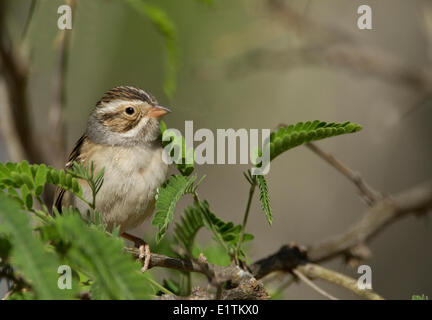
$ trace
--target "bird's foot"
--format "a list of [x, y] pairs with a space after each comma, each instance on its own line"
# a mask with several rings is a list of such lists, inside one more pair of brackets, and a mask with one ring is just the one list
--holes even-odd
[[151, 255], [150, 246], [143, 240], [142, 239], [127, 233], [123, 233], [121, 236], [126, 239], [131, 241], [134, 242], [135, 247], [137, 247], [139, 251], [138, 259], [142, 261], [143, 261], [143, 266], [141, 270], [141, 272], [143, 272], [147, 271], [150, 263]]
[[149, 266], [151, 255], [151, 253], [149, 245], [146, 243], [139, 246], [139, 259], [144, 261], [143, 264], [143, 268], [142, 266], [141, 272], [143, 272], [147, 271]]

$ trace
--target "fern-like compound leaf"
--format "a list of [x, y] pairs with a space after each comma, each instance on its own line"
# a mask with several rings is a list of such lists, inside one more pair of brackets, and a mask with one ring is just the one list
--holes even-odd
[[270, 158], [272, 160], [282, 153], [297, 146], [313, 141], [344, 134], [357, 132], [363, 128], [359, 125], [351, 122], [337, 123], [328, 123], [317, 120], [314, 121], [300, 122], [294, 125], [291, 125], [280, 127], [277, 132], [273, 132], [270, 136]]
[[159, 229], [156, 237], [156, 241], [159, 242], [165, 235], [169, 224], [172, 220], [177, 203], [184, 194], [189, 193], [193, 190], [193, 184], [196, 179], [196, 176], [191, 176], [189, 177], [177, 175], [173, 175], [158, 191], [156, 198], [156, 212], [151, 224]]
[[[187, 159], [194, 159], [194, 151], [192, 147], [189, 148], [189, 150], [186, 150], [185, 140], [183, 136], [170, 136], [168, 141], [162, 141], [163, 148], [170, 144], [171, 144], [173, 148], [171, 151], [171, 157], [174, 157], [174, 148], [178, 148], [180, 150], [179, 159], [173, 159], [176, 163], [176, 167], [181, 174], [185, 176], [189, 176], [193, 172], [194, 168], [193, 161], [187, 161]], [[161, 140], [166, 130], [167, 132], [167, 127], [164, 121], [161, 121], [160, 124]]]
[[35, 298], [40, 299], [72, 299], [76, 296], [78, 284], [72, 278], [72, 290], [60, 290], [58, 286], [58, 276], [57, 271], [61, 263], [53, 253], [48, 251], [44, 246], [43, 242], [35, 236], [31, 225], [29, 216], [18, 208], [16, 204], [5, 195], [0, 193], [0, 232], [8, 235], [11, 242], [11, 247], [10, 257], [16, 272], [22, 276], [31, 285]]
[[[0, 163], [0, 186], [9, 190], [16, 189], [24, 190], [25, 193], [31, 196], [39, 196], [43, 193], [46, 183], [50, 183], [60, 187], [77, 195], [82, 195], [81, 187], [76, 178], [63, 170], [57, 170], [44, 164], [37, 164], [29, 165], [27, 161], [23, 161], [19, 163], [8, 163], [4, 164]], [[29, 203], [30, 201], [27, 195], [26, 199], [22, 199], [22, 203]]]
[[204, 225], [201, 211], [195, 206], [190, 206], [186, 208], [184, 213], [181, 217], [181, 222], [175, 224], [174, 231], [174, 238], [177, 243], [183, 246], [183, 247], [187, 252], [191, 253], [195, 237], [198, 232]]
[[257, 175], [256, 178], [257, 184], [259, 188], [260, 194], [260, 198], [261, 206], [266, 216], [267, 220], [270, 225], [272, 225], [273, 217], [273, 216], [270, 204], [269, 193], [267, 183], [263, 175]]
[[57, 216], [53, 224], [60, 237], [63, 241], [67, 241], [69, 247], [66, 253], [66, 257], [71, 264], [81, 270], [86, 270], [93, 283], [92, 288], [98, 295], [94, 298], [105, 299], [151, 299], [153, 292], [149, 283], [146, 279], [146, 275], [141, 274], [140, 269], [140, 264], [129, 257], [123, 250], [124, 243], [122, 239], [110, 236], [105, 232], [97, 228], [89, 226], [79, 215], [73, 214]]
[[[233, 222], [226, 222], [217, 217], [214, 213], [210, 211], [208, 201], [202, 201], [200, 206], [196, 207], [201, 211], [204, 225], [211, 231], [213, 232], [216, 239], [223, 242], [228, 249], [232, 249], [236, 248], [239, 240], [242, 227], [241, 225], [234, 225]], [[245, 233], [243, 239], [243, 243], [251, 240], [255, 237], [251, 234]]]

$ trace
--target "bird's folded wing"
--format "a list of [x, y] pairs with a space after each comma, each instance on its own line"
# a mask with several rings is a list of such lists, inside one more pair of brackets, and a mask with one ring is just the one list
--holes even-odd
[[[87, 134], [83, 134], [80, 138], [76, 143], [70, 155], [69, 156], [68, 161], [65, 166], [65, 170], [72, 168], [75, 161], [79, 163], [79, 157], [81, 153], [81, 149], [83, 145], [87, 138]], [[67, 205], [64, 201], [66, 190], [62, 188], [58, 187], [57, 188], [54, 195], [54, 205], [60, 213], [62, 209], [62, 205]]]

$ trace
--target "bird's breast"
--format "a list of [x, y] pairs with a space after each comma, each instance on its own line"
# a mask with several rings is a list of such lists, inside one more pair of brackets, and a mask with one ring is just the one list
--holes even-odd
[[[93, 161], [96, 171], [105, 168], [103, 185], [96, 197], [96, 207], [101, 213], [105, 221], [110, 228], [114, 225], [121, 225], [121, 231], [125, 231], [138, 225], [147, 217], [152, 213], [154, 206], [154, 201], [157, 189], [164, 181], [166, 177], [168, 167], [162, 160], [162, 147], [157, 148], [137, 147], [129, 148], [113, 146], [109, 147], [98, 148], [88, 154], [85, 160], [88, 164]], [[91, 190], [84, 190], [86, 198]]]

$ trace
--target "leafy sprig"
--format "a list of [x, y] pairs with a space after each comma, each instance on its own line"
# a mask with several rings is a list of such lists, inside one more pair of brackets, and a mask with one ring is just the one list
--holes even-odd
[[103, 168], [96, 173], [95, 170], [94, 164], [92, 161], [89, 169], [83, 166], [76, 162], [74, 162], [72, 167], [67, 171], [73, 178], [80, 179], [86, 181], [91, 191], [92, 195], [92, 201], [89, 203], [86, 201], [93, 210], [97, 209], [96, 208], [96, 195], [100, 190], [102, 186], [104, 179], [104, 175], [105, 169]]
[[[162, 287], [151, 278], [150, 274], [140, 275], [138, 264], [127, 258], [123, 251], [123, 242], [118, 238], [119, 232], [118, 226], [110, 233], [106, 230], [102, 216], [96, 209], [97, 194], [102, 189], [104, 170], [96, 172], [93, 163], [88, 169], [75, 162], [69, 171], [55, 169], [45, 165], [30, 165], [27, 161], [17, 163], [0, 164], [0, 268], [13, 266], [12, 272], [24, 279], [22, 285], [29, 291], [17, 291], [10, 298], [15, 299], [54, 298], [75, 298], [78, 291], [89, 290], [93, 299], [132, 299], [151, 298], [158, 291], [166, 293], [186, 294], [190, 293], [191, 275], [182, 273], [182, 279], [187, 279], [186, 283], [167, 280]], [[166, 235], [169, 225], [173, 220], [178, 201], [187, 193], [193, 196], [193, 204], [187, 207], [179, 222], [174, 226], [174, 241], [181, 246], [191, 256], [197, 255], [196, 234], [203, 228], [209, 230], [225, 256], [240, 264], [245, 256], [244, 243], [253, 239], [253, 235], [245, 232], [255, 188], [259, 189], [261, 207], [270, 226], [273, 219], [267, 182], [264, 176], [245, 173], [246, 178], [250, 184], [249, 196], [242, 224], [224, 221], [211, 211], [208, 202], [199, 198], [197, 190], [202, 180], [197, 181], [197, 177], [191, 174], [194, 169], [193, 164], [185, 164], [185, 159], [190, 155], [185, 150], [183, 137], [175, 142], [181, 145], [183, 163], [176, 166], [181, 174], [172, 176], [158, 189], [156, 201], [156, 212], [152, 223], [159, 229], [155, 240], [159, 241]], [[271, 134], [269, 141], [270, 145], [270, 155], [272, 160], [282, 153], [295, 147], [318, 139], [359, 131], [361, 126], [351, 123], [329, 123], [314, 121], [284, 127]], [[83, 219], [82, 214], [74, 207], [62, 208], [61, 214], [54, 208], [52, 217], [42, 198], [43, 193], [47, 184], [53, 184], [70, 192], [87, 203], [92, 211], [92, 219]], [[73, 279], [74, 291], [59, 291], [54, 284], [58, 274], [52, 272], [55, 267], [65, 263], [72, 267], [76, 275]], [[87, 183], [92, 193], [92, 199], [88, 200], [84, 198], [81, 186], [82, 181]], [[162, 134], [167, 128], [163, 123], [161, 129]], [[24, 211], [35, 213], [28, 217]], [[34, 199], [41, 205], [37, 209]]]
[[[174, 159], [177, 160], [176, 165], [177, 170], [184, 176], [190, 176], [194, 170], [194, 164], [193, 162], [194, 156], [194, 152], [193, 148], [186, 149], [185, 140], [183, 136], [174, 137], [170, 135], [170, 139], [167, 141], [162, 141], [163, 148], [170, 144], [173, 146], [172, 153], [174, 152], [174, 148], [178, 148], [181, 152], [179, 159]], [[161, 135], [162, 137], [167, 130], [167, 127], [164, 121], [160, 121], [160, 126]], [[174, 154], [172, 154], [169, 156], [174, 157]], [[188, 159], [193, 160], [188, 162]]]
[[[62, 264], [58, 258], [51, 252], [49, 252], [41, 240], [33, 236], [33, 231], [30, 225], [30, 217], [24, 212], [10, 199], [4, 194], [0, 194], [0, 232], [8, 236], [12, 246], [9, 258], [17, 273], [25, 277], [30, 284], [35, 298], [40, 299], [69, 299], [73, 298], [77, 291], [75, 290], [60, 290], [57, 285], [57, 269]], [[77, 288], [76, 284], [73, 288]]]
[[301, 122], [299, 123], [280, 127], [276, 132], [272, 132], [270, 136], [270, 155], [271, 161], [279, 155], [293, 148], [309, 142], [323, 139], [344, 134], [353, 133], [361, 130], [363, 128], [359, 125], [348, 121], [343, 123], [328, 123], [318, 120], [313, 121]]
[[184, 194], [193, 194], [196, 190], [202, 179], [195, 184], [196, 176], [191, 176], [189, 177], [177, 175], [173, 175], [164, 185], [159, 188], [156, 197], [156, 211], [152, 221], [152, 225], [157, 227], [159, 230], [156, 236], [156, 241], [158, 242], [163, 238], [166, 233], [169, 223], [173, 220], [173, 216], [177, 203]]

